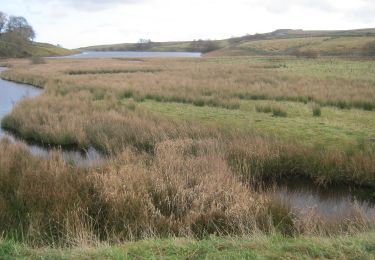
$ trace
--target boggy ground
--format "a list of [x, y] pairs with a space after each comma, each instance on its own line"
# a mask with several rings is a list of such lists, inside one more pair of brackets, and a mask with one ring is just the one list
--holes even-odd
[[375, 92], [374, 63], [370, 61], [329, 59], [307, 60], [287, 58], [238, 58], [166, 59], [152, 59], [48, 60], [46, 64], [31, 65], [28, 61], [7, 61], [12, 68], [1, 76], [7, 79], [32, 84], [46, 89], [41, 96], [21, 102], [2, 122], [2, 126], [27, 139], [47, 144], [74, 145], [83, 148], [92, 145], [111, 156], [104, 165], [91, 168], [79, 168], [63, 163], [57, 152], [56, 159], [48, 161], [31, 157], [20, 144], [11, 144], [4, 140], [0, 144], [0, 183], [1, 231], [8, 236], [35, 245], [71, 245], [94, 244], [100, 241], [115, 242], [151, 237], [183, 236], [201, 238], [210, 234], [247, 236], [257, 233], [280, 233], [287, 236], [349, 234], [372, 230], [374, 221], [355, 211], [350, 219], [339, 219], [326, 223], [313, 216], [300, 218], [291, 215], [288, 205], [280, 204], [265, 193], [255, 192], [250, 184], [265, 180], [302, 176], [322, 185], [333, 183], [375, 187], [375, 123], [374, 116]]
[[[229, 162], [241, 162], [241, 170], [252, 176], [256, 173], [273, 175], [296, 174], [309, 176], [322, 183], [336, 181], [373, 185], [374, 171], [375, 124], [373, 106], [375, 102], [374, 74], [375, 66], [372, 61], [329, 59], [308, 60], [288, 58], [242, 58], [165, 59], [150, 59], [142, 60], [120, 59], [78, 60], [48, 60], [47, 64], [31, 65], [27, 62], [9, 62], [14, 67], [1, 76], [8, 79], [28, 83], [45, 88], [44, 94], [34, 99], [22, 101], [2, 122], [2, 126], [29, 140], [56, 145], [76, 145], [84, 149], [91, 145], [108, 153], [116, 153], [130, 146], [142, 151], [152, 153], [159, 142], [186, 138], [199, 139], [213, 138], [227, 144], [225, 148]], [[267, 167], [253, 166], [259, 162], [268, 163]], [[250, 163], [252, 170], [245, 169]], [[253, 142], [254, 137], [261, 141]]]

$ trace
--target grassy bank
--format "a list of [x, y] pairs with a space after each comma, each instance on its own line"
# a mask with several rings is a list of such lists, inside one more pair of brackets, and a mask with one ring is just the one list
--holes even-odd
[[160, 240], [147, 240], [136, 242], [129, 242], [122, 245], [113, 246], [99, 245], [96, 247], [87, 246], [79, 249], [53, 249], [47, 248], [37, 249], [33, 249], [26, 246], [5, 240], [0, 242], [0, 251], [2, 256], [8, 259], [26, 258], [31, 259], [120, 259], [143, 259], [148, 258], [183, 259], [272, 259], [280, 258], [297, 259], [371, 259], [375, 257], [375, 234], [371, 233], [365, 233], [354, 236], [322, 237], [309, 237], [287, 238], [278, 235], [264, 236], [260, 235], [253, 237], [236, 238], [220, 237], [212, 237], [199, 241], [190, 239], [176, 238]]
[[[67, 49], [54, 45], [46, 43], [32, 42], [30, 42], [19, 48], [16, 52], [12, 52], [12, 56], [10, 57], [45, 57], [64, 56], [71, 55], [79, 52]], [[7, 44], [11, 44], [12, 43], [8, 43], [0, 42], [0, 58], [10, 58], [9, 55], [7, 48]]]

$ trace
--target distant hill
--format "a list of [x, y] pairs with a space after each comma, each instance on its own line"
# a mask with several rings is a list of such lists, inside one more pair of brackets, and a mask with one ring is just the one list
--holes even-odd
[[167, 52], [204, 52], [204, 53], [226, 47], [228, 46], [228, 40], [217, 40], [213, 41], [207, 40], [199, 40], [195, 41], [185, 41], [163, 42], [134, 43], [127, 43], [108, 45], [104, 45], [85, 47], [77, 49], [79, 51], [144, 51]]
[[202, 52], [209, 56], [257, 55], [297, 55], [314, 57], [318, 55], [341, 56], [375, 56], [375, 29], [344, 30], [340, 31], [310, 31], [287, 29], [281, 29], [270, 33], [249, 35], [222, 40], [203, 41], [165, 42], [131, 43], [127, 43], [111, 45], [106, 45], [86, 47], [78, 49], [80, 51], [173, 51], [193, 51]]

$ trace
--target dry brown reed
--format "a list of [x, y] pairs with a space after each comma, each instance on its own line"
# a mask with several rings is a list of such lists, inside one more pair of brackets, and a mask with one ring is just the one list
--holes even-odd
[[163, 141], [156, 145], [154, 155], [125, 149], [102, 166], [88, 169], [70, 167], [56, 154], [54, 160], [45, 160], [31, 156], [22, 144], [12, 144], [5, 140], [0, 141], [0, 229], [2, 233], [35, 246], [51, 245], [56, 246], [91, 246], [104, 241], [111, 243], [150, 237], [186, 236], [199, 238], [210, 234], [225, 235], [247, 235], [257, 233], [281, 232], [286, 235], [321, 233], [345, 233], [370, 229], [374, 223], [365, 221], [359, 213], [347, 221], [338, 220], [332, 224], [318, 221], [313, 222], [310, 218], [294, 218], [287, 205], [280, 205], [266, 194], [258, 193], [239, 179], [232, 171], [227, 162], [220, 143], [213, 139], [181, 139]]

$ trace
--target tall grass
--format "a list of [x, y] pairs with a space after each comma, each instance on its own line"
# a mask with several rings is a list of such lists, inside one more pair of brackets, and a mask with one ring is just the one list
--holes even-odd
[[[240, 59], [234, 64], [227, 60], [195, 60], [148, 60], [140, 64], [128, 64], [118, 60], [78, 61], [77, 70], [84, 71], [111, 71], [138, 70], [139, 73], [109, 73], [66, 75], [72, 65], [70, 60], [50, 61], [48, 65], [31, 66], [25, 61], [14, 62], [15, 71], [6, 71], [5, 78], [44, 87], [44, 93], [37, 98], [22, 101], [2, 122], [2, 126], [25, 138], [47, 144], [73, 144], [84, 149], [91, 145], [111, 155], [111, 159], [99, 167], [83, 169], [65, 165], [57, 152], [54, 160], [45, 160], [33, 157], [19, 144], [11, 144], [5, 140], [0, 141], [0, 232], [10, 237], [36, 245], [52, 245], [57, 246], [95, 244], [99, 241], [115, 242], [150, 237], [184, 236], [201, 238], [211, 234], [226, 235], [245, 235], [261, 232], [267, 233], [278, 232], [291, 236], [298, 234], [347, 233], [371, 229], [374, 223], [359, 214], [348, 220], [339, 219], [330, 223], [292, 216], [288, 205], [281, 204], [267, 194], [256, 192], [251, 187], [262, 181], [303, 176], [318, 184], [341, 183], [375, 186], [375, 153], [364, 149], [349, 155], [342, 151], [319, 149], [295, 142], [286, 143], [275, 138], [251, 135], [247, 132], [230, 130], [214, 126], [188, 122], [183, 123], [152, 114], [136, 105], [147, 98], [163, 102], [191, 103], [197, 106], [221, 106], [234, 109], [240, 108], [239, 98], [231, 99], [238, 93], [260, 93], [257, 98], [282, 96], [287, 98], [304, 97], [306, 102], [318, 98], [331, 103], [333, 92], [349, 102], [357, 98], [365, 102], [372, 102], [370, 83], [362, 82], [357, 85], [350, 80], [337, 80], [337, 84], [343, 83], [342, 89], [336, 90], [328, 80], [297, 76], [292, 74], [271, 73], [245, 66], [246, 60]], [[286, 116], [283, 110], [270, 108], [275, 116]], [[143, 73], [139, 70], [162, 70], [157, 73]]]
[[98, 169], [75, 169], [64, 164], [57, 154], [55, 160], [50, 161], [34, 158], [25, 151], [21, 145], [14, 145], [3, 140], [0, 144], [0, 187], [1, 201], [0, 230], [10, 236], [38, 245], [66, 245], [99, 240], [113, 241], [135, 239], [157, 236], [187, 236], [200, 237], [211, 234], [246, 234], [256, 231], [259, 216], [264, 214], [262, 209], [267, 202], [267, 198], [254, 193], [236, 179], [227, 166], [224, 159], [212, 152], [215, 148], [216, 144], [209, 140], [196, 142], [192, 140], [169, 141], [161, 143], [156, 147], [155, 158], [125, 150], [117, 157]]
[[[370, 63], [358, 61], [337, 61], [331, 62], [325, 59], [307, 62], [289, 60], [285, 58], [284, 62], [292, 64], [286, 68], [268, 68], [274, 65], [274, 61], [265, 59], [249, 59], [242, 57], [236, 58], [225, 58], [190, 60], [183, 60], [154, 59], [139, 63], [126, 63], [117, 59], [112, 59], [96, 61], [87, 61], [81, 60], [75, 61], [75, 69], [71, 70], [71, 64], [69, 60], [57, 61], [51, 61], [47, 64], [35, 66], [13, 62], [18, 69], [4, 73], [3, 77], [13, 80], [39, 85], [46, 86], [48, 80], [52, 84], [57, 80], [75, 88], [85, 86], [92, 88], [100, 88], [108, 92], [119, 94], [125, 90], [130, 89], [135, 91], [140, 99], [151, 99], [163, 102], [181, 102], [202, 105], [226, 107], [235, 109], [239, 108], [239, 99], [252, 99], [287, 100], [307, 103], [312, 101], [323, 106], [333, 106], [344, 109], [353, 108], [368, 110], [375, 110], [374, 91], [372, 87], [374, 80], [368, 73], [374, 69]], [[325, 71], [331, 71], [330, 75], [326, 75], [316, 68], [321, 68]], [[300, 67], [306, 68], [305, 72], [301, 71]], [[204, 93], [214, 93], [208, 97]]]
[[100, 167], [94, 168], [75, 168], [65, 164], [57, 152], [53, 161], [32, 157], [21, 144], [12, 144], [3, 139], [0, 144], [0, 231], [8, 237], [36, 246], [75, 246], [94, 245], [103, 241], [110, 243], [144, 238], [177, 236], [202, 238], [211, 234], [222, 235], [250, 235], [256, 233], [268, 233], [278, 232], [290, 236], [301, 234], [327, 234], [355, 232], [371, 229], [374, 223], [359, 214], [353, 219], [338, 219], [331, 223], [316, 221], [312, 222], [313, 218], [298, 218], [291, 215], [289, 206], [271, 198], [267, 194], [257, 193], [237, 176], [231, 169], [243, 167], [239, 162], [234, 168], [232, 159], [230, 166], [222, 149], [222, 143], [211, 139], [180, 139], [175, 141], [169, 140], [157, 144], [153, 155], [138, 152], [127, 149]]

